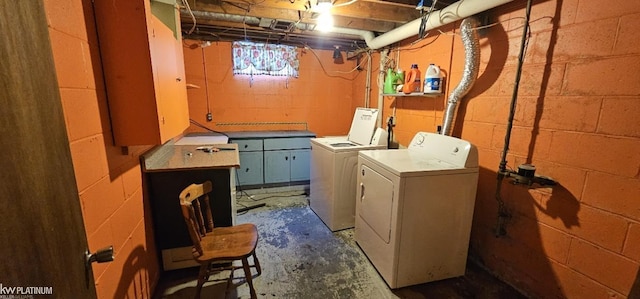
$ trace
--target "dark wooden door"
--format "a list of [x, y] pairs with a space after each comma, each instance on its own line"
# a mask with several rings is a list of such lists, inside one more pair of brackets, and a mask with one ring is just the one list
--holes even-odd
[[0, 281], [4, 294], [18, 293], [17, 288], [22, 288], [22, 293], [36, 292], [53, 293], [52, 298], [96, 298], [96, 293], [92, 273], [85, 269], [84, 255], [87, 245], [80, 205], [56, 77], [44, 8], [42, 1], [16, 1], [0, 0], [0, 265]]

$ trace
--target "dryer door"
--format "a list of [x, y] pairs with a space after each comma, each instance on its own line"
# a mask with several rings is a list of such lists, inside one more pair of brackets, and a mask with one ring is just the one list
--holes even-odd
[[361, 176], [361, 183], [358, 190], [360, 203], [359, 216], [384, 242], [388, 244], [390, 240], [393, 197], [393, 191], [394, 189], [393, 182], [381, 174], [366, 166], [362, 165], [360, 176]]

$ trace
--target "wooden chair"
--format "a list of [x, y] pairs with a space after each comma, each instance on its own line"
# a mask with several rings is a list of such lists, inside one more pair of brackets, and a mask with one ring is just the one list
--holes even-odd
[[[196, 298], [200, 297], [201, 290], [204, 283], [213, 271], [219, 271], [220, 267], [213, 266], [214, 261], [218, 264], [222, 262], [229, 263], [241, 259], [246, 281], [249, 285], [251, 298], [256, 298], [256, 294], [253, 286], [251, 268], [256, 268], [257, 272], [256, 277], [261, 274], [261, 268], [255, 252], [258, 239], [257, 227], [253, 224], [243, 224], [227, 227], [214, 227], [213, 218], [211, 212], [208, 194], [212, 191], [212, 184], [209, 180], [201, 184], [193, 184], [185, 188], [179, 195], [181, 208], [190, 236], [193, 242], [193, 257], [200, 265], [196, 293]], [[225, 268], [231, 270], [225, 295], [227, 295], [232, 284], [234, 270], [238, 268], [233, 266]], [[248, 256], [253, 256], [253, 265], [248, 264]]]

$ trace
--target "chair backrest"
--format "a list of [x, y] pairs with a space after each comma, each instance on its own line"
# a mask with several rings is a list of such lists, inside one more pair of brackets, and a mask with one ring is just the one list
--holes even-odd
[[191, 238], [193, 242], [194, 247], [200, 255], [203, 253], [201, 242], [202, 237], [207, 233], [212, 231], [214, 226], [208, 195], [212, 190], [212, 184], [209, 180], [201, 184], [192, 184], [184, 189], [179, 195], [181, 210]]

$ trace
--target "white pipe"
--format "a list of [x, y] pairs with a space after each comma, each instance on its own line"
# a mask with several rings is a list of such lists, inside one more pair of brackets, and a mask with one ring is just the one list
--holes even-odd
[[[513, 1], [514, 0], [460, 0], [440, 10], [432, 12], [428, 19], [425, 30], [428, 31], [485, 11]], [[422, 19], [418, 18], [400, 27], [396, 28], [375, 38], [372, 32], [347, 28], [334, 27], [331, 32], [354, 35], [360, 35], [370, 49], [378, 49], [400, 41], [418, 34], [419, 29]]]
[[[375, 38], [375, 37], [374, 33], [370, 31], [355, 29], [340, 27], [331, 27], [330, 32], [343, 34], [348, 35], [360, 36], [365, 42], [369, 47], [369, 43]], [[372, 50], [373, 48], [370, 47]]]
[[372, 67], [372, 63], [370, 53], [367, 53], [368, 57], [367, 68], [366, 78], [365, 91], [365, 106], [366, 108], [370, 108], [370, 103], [371, 85]]
[[379, 110], [377, 123], [377, 127], [382, 128], [382, 119], [384, 102], [383, 99], [384, 75], [385, 71], [385, 63], [388, 58], [389, 50], [387, 49], [380, 52], [379, 70], [377, 78], [378, 92], [377, 110]]

